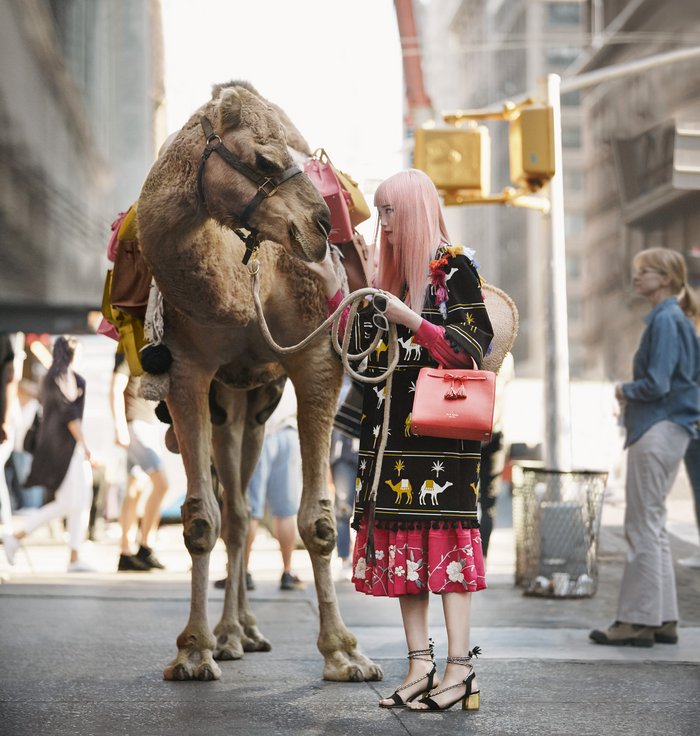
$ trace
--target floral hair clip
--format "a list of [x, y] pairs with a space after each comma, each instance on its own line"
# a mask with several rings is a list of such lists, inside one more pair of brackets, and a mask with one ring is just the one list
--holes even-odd
[[435, 296], [435, 301], [443, 317], [446, 318], [447, 314], [447, 308], [446, 304], [447, 300], [446, 273], [444, 269], [448, 262], [447, 256], [444, 256], [438, 259], [430, 261], [430, 280]]

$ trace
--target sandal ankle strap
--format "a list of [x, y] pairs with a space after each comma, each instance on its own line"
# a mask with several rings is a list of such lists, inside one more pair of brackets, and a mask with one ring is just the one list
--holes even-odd
[[469, 651], [467, 657], [459, 657], [447, 656], [446, 660], [448, 664], [454, 664], [462, 666], [472, 666], [471, 661], [473, 658], [477, 658], [482, 652], [480, 647], [476, 646], [471, 650]]
[[413, 659], [419, 659], [425, 661], [434, 661], [434, 642], [432, 638], [429, 638], [429, 648], [421, 650], [409, 650], [407, 658], [410, 660]]

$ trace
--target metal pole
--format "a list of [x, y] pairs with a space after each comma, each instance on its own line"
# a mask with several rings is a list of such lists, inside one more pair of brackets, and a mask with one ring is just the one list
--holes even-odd
[[614, 79], [634, 74], [639, 74], [650, 69], [654, 69], [667, 64], [679, 63], [700, 58], [700, 46], [656, 54], [649, 57], [602, 68], [594, 71], [579, 74], [575, 76], [565, 78], [561, 83], [561, 92], [566, 93], [571, 91], [583, 89]]
[[572, 455], [569, 378], [565, 235], [562, 159], [560, 88], [560, 76], [551, 74], [540, 81], [541, 96], [553, 110], [554, 130], [554, 175], [549, 183], [549, 198], [551, 205], [549, 216], [550, 231], [547, 243], [545, 346], [544, 396], [546, 410], [545, 423], [545, 467], [552, 470], [567, 471], [572, 470]]

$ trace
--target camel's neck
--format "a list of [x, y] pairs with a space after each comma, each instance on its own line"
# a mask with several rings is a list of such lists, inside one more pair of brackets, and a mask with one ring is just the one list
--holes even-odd
[[208, 218], [200, 206], [196, 192], [196, 174], [186, 175], [184, 171], [173, 177], [173, 167], [161, 161], [155, 164], [145, 183], [138, 202], [139, 218], [139, 238], [148, 258], [157, 258], [155, 251], [163, 247], [171, 251], [184, 247], [205, 224]]

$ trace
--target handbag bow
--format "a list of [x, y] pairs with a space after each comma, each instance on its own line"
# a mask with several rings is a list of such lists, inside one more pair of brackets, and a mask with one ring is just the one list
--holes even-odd
[[444, 396], [445, 399], [450, 400], [459, 400], [467, 398], [464, 387], [464, 381], [468, 379], [464, 376], [458, 374], [444, 373], [442, 377], [445, 382], [450, 381], [450, 386]]

